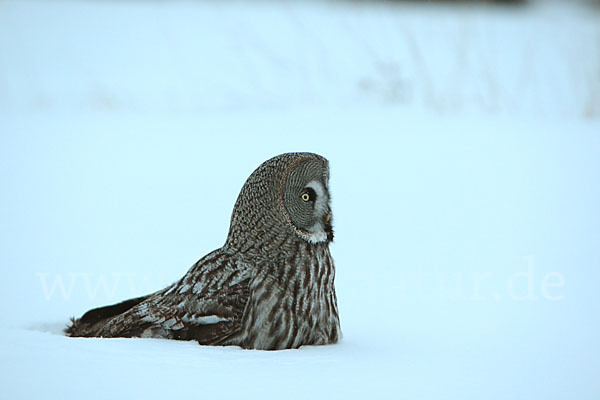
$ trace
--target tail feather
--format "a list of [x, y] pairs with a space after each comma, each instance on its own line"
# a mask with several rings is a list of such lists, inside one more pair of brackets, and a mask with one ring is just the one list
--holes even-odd
[[131, 299], [112, 305], [97, 308], [87, 311], [80, 319], [71, 318], [71, 324], [64, 329], [65, 334], [72, 337], [94, 337], [96, 332], [103, 326], [106, 321], [127, 311], [138, 304], [147, 299], [151, 295], [147, 295], [137, 298]]

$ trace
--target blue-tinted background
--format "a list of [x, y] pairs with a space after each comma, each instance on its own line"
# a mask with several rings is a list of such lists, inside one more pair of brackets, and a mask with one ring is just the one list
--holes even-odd
[[[598, 398], [600, 243], [600, 14], [591, 2], [461, 3], [312, 1], [308, 2], [0, 1], [0, 266], [1, 270], [0, 393], [7, 398], [76, 398], [195, 396], [297, 397], [484, 398]], [[160, 340], [71, 339], [60, 335], [68, 319], [90, 308], [155, 291], [180, 278], [196, 260], [225, 242], [232, 206], [246, 178], [262, 161], [286, 151], [314, 151], [330, 159], [336, 241], [332, 246], [344, 340], [339, 345], [280, 352], [247, 351]]]

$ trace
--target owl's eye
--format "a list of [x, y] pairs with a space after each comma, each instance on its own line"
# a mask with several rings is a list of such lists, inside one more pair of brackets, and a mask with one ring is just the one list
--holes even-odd
[[316, 199], [316, 195], [315, 191], [311, 188], [307, 188], [301, 195], [301, 199], [305, 202], [313, 201]]

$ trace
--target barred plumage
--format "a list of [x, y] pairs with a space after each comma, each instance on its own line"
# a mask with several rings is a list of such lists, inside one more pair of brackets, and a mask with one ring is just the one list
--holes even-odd
[[329, 169], [327, 159], [312, 153], [287, 153], [266, 161], [253, 172], [242, 189], [233, 210], [229, 233], [224, 246], [200, 259], [181, 280], [156, 293], [110, 306], [90, 310], [66, 329], [67, 335], [89, 337], [150, 337], [197, 341], [207, 345], [233, 345], [256, 349], [281, 349], [337, 342], [341, 335], [334, 284], [335, 270], [329, 247], [333, 235], [328, 187]]

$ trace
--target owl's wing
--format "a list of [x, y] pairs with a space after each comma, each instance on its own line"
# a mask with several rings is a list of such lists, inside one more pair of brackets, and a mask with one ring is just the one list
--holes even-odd
[[249, 297], [249, 272], [226, 255], [209, 255], [197, 263], [180, 281], [161, 291], [144, 298], [132, 307], [108, 320], [92, 336], [109, 337], [152, 337], [185, 340], [196, 340], [201, 344], [228, 344], [227, 340], [241, 329], [241, 322]]
[[126, 312], [133, 307], [151, 297], [153, 295], [147, 295], [131, 299], [112, 305], [99, 307], [88, 311], [79, 319], [71, 318], [71, 324], [64, 329], [64, 331], [68, 336], [75, 337], [92, 337], [99, 336], [98, 331], [105, 325], [113, 319]]

